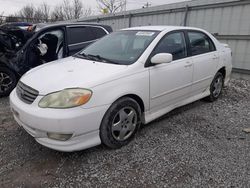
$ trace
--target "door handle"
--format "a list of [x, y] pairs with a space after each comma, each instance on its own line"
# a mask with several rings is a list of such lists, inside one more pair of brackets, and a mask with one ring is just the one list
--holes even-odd
[[220, 58], [215, 56], [211, 59], [216, 60]]
[[187, 68], [192, 66], [193, 64], [189, 62], [186, 62], [186, 65], [183, 67]]

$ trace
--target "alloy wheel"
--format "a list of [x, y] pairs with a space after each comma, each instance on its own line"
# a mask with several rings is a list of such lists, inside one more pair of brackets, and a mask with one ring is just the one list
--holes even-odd
[[11, 86], [13, 82], [10, 76], [7, 74], [3, 72], [0, 72], [0, 92], [4, 92], [8, 90]]
[[136, 128], [138, 118], [137, 115], [136, 110], [131, 107], [123, 107], [114, 117], [114, 118], [111, 129], [113, 137], [118, 141], [124, 141], [128, 139], [134, 132]]
[[217, 98], [220, 94], [222, 90], [223, 84], [223, 78], [219, 76], [219, 78], [218, 76], [214, 82], [213, 87], [213, 92], [212, 92], [215, 98], [216, 97]]

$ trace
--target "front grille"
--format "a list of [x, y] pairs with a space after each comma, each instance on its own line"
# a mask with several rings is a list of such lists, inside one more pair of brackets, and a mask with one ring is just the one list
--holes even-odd
[[26, 103], [28, 104], [32, 104], [39, 94], [40, 93], [36, 90], [26, 85], [20, 81], [19, 81], [17, 85], [16, 90], [17, 95], [20, 99], [21, 100]]

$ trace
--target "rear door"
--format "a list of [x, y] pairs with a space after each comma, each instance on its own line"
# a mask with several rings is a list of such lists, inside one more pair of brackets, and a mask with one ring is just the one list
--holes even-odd
[[194, 68], [193, 78], [192, 95], [194, 95], [199, 94], [205, 91], [210, 85], [215, 74], [219, 61], [219, 55], [212, 40], [204, 33], [199, 31], [195, 31], [191, 30], [193, 31], [187, 31], [187, 36], [189, 45], [190, 53], [191, 57], [192, 55], [192, 60]]
[[108, 30], [107, 32], [104, 28], [96, 26], [97, 27], [94, 26], [90, 27], [90, 28], [92, 32], [95, 36], [95, 39], [99, 39], [108, 34]]

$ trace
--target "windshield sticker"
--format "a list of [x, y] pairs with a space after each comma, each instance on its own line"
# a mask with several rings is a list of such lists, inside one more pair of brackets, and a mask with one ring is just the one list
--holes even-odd
[[137, 31], [136, 36], [152, 36], [156, 33], [154, 32], [152, 32], [141, 31], [139, 32], [138, 33]]

